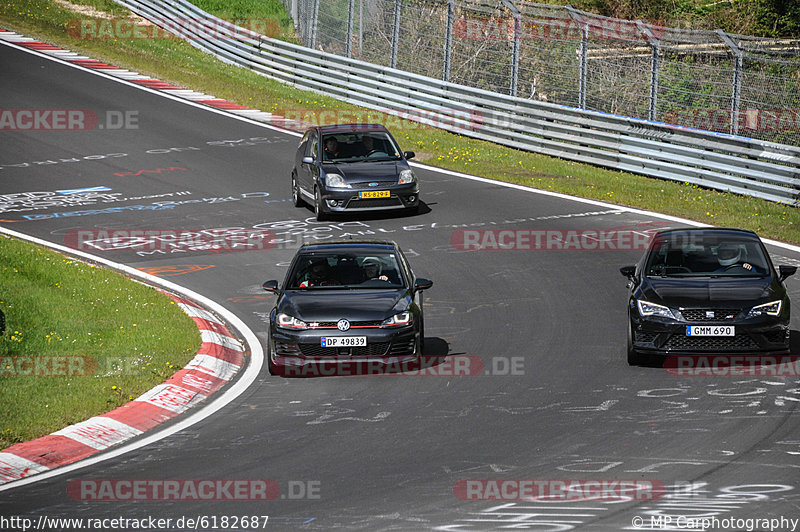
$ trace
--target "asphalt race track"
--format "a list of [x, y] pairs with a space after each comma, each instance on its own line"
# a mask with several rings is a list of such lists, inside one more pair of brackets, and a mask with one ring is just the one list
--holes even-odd
[[[153, 444], [85, 468], [4, 491], [0, 497], [0, 516], [110, 518], [217, 518], [218, 529], [256, 530], [263, 526], [222, 526], [222, 518], [269, 515], [266, 530], [478, 530], [523, 529], [540, 531], [633, 529], [638, 515], [650, 529], [651, 517], [668, 516], [673, 520], [713, 516], [719, 519], [800, 519], [800, 379], [779, 377], [674, 377], [661, 368], [629, 368], [624, 359], [626, 282], [617, 269], [640, 258], [639, 249], [462, 251], [450, 243], [465, 229], [593, 231], [618, 229], [642, 236], [657, 226], [679, 225], [653, 215], [529, 192], [417, 167], [426, 208], [418, 215], [351, 216], [317, 224], [310, 209], [292, 207], [288, 179], [298, 137], [179, 102], [5, 45], [0, 46], [0, 100], [6, 109], [90, 109], [106, 127], [82, 131], [0, 132], [0, 194], [52, 191], [0, 216], [7, 227], [60, 244], [79, 242], [82, 250], [137, 268], [149, 268], [227, 307], [263, 339], [271, 298], [261, 288], [262, 281], [282, 278], [299, 241], [329, 238], [389, 238], [404, 248], [417, 275], [435, 281], [425, 298], [426, 352], [467, 366], [467, 374], [456, 375], [444, 364], [437, 374], [286, 379], [269, 375], [266, 369], [246, 392], [212, 417]], [[233, 500], [106, 501], [76, 500], [67, 491], [71, 480], [268, 479], [279, 486], [281, 495], [269, 501]], [[115, 230], [205, 230], [217, 228], [270, 229], [282, 243], [233, 252], [189, 249], [184, 245], [103, 250], [75, 237]], [[489, 489], [464, 497], [466, 480], [549, 481], [638, 480], [668, 487], [656, 501], [604, 496], [581, 501], [564, 497], [536, 501], [491, 500]], [[103, 187], [89, 204], [71, 204], [63, 191]], [[774, 263], [799, 264], [796, 252], [770, 246]], [[792, 297], [800, 305], [800, 275], [786, 281]], [[126, 111], [130, 128], [113, 128]]]

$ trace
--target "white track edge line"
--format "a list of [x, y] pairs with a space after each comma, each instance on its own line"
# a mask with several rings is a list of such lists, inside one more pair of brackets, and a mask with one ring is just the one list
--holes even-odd
[[[626, 206], [606, 203], [598, 200], [594, 200], [541, 189], [536, 189], [515, 184], [436, 167], [412, 161], [409, 165], [452, 176], [521, 190], [531, 193], [539, 194], [592, 205], [619, 209], [631, 213], [657, 217], [670, 221], [681, 223], [695, 227], [711, 227], [711, 225], [679, 217]], [[209, 106], [204, 105], [135, 83], [95, 70], [75, 64], [65, 60], [0, 39], [0, 43], [64, 64], [87, 71], [93, 74], [186, 104], [278, 132], [302, 138], [302, 133], [282, 128], [254, 120]], [[800, 246], [769, 239], [762, 239], [764, 243], [800, 253]]]
[[91, 456], [73, 463], [0, 485], [0, 492], [22, 486], [86, 467], [121, 455], [158, 441], [187, 428], [205, 419], [230, 403], [245, 391], [257, 378], [263, 366], [264, 352], [260, 342], [253, 331], [233, 313], [221, 305], [206, 297], [180, 285], [145, 273], [129, 266], [53, 243], [0, 226], [0, 233], [34, 243], [107, 266], [115, 270], [195, 300], [211, 309], [233, 326], [244, 338], [250, 349], [250, 362], [232, 385], [220, 395], [211, 395], [209, 403], [199, 405], [178, 422], [163, 429], [154, 428], [152, 433], [128, 444], [124, 443], [98, 455]]

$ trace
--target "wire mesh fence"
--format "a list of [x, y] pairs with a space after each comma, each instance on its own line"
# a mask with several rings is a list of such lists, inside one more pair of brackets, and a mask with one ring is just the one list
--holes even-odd
[[295, 21], [300, 40], [305, 46], [476, 88], [579, 108], [800, 146], [800, 40], [766, 39], [715, 31], [669, 28], [652, 21], [612, 19], [566, 7], [535, 4], [522, 0], [282, 0]]

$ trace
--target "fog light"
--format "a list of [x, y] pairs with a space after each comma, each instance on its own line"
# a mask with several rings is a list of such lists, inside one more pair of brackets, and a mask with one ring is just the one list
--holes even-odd
[[340, 206], [343, 202], [338, 200], [334, 200], [328, 199], [326, 201], [329, 207], [336, 207]]
[[408, 197], [408, 201], [409, 203], [413, 203], [415, 201], [416, 197], [413, 195], [412, 195]]

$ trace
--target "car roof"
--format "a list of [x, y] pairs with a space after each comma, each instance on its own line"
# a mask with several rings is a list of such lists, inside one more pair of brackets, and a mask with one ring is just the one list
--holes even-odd
[[302, 253], [325, 252], [339, 252], [343, 251], [362, 252], [385, 252], [397, 250], [397, 244], [392, 241], [370, 240], [368, 241], [332, 241], [321, 243], [311, 243], [303, 245], [298, 252], [298, 254]]
[[380, 124], [370, 123], [347, 123], [343, 124], [338, 124], [318, 126], [310, 129], [316, 129], [323, 133], [342, 133], [346, 132], [350, 133], [364, 131], [388, 131], [386, 127]]
[[759, 236], [754, 231], [750, 230], [737, 228], [718, 227], [690, 228], [677, 228], [663, 229], [659, 230], [654, 233], [654, 238], [658, 236], [665, 236], [674, 233], [690, 233], [709, 236], [716, 235], [722, 236], [726, 235], [737, 236], [747, 238], [751, 238], [756, 240], [760, 240]]

